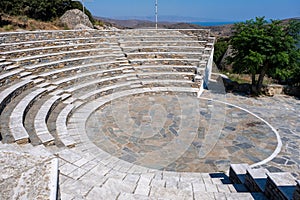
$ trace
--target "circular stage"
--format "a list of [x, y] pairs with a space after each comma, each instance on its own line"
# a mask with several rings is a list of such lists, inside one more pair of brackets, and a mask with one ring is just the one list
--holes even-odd
[[276, 135], [268, 124], [246, 111], [232, 105], [226, 105], [224, 103], [202, 98], [196, 98], [192, 93], [160, 92], [150, 92], [148, 93], [132, 94], [121, 98], [117, 98], [107, 102], [94, 110], [87, 120], [85, 129], [89, 140], [102, 150], [107, 152], [112, 155], [125, 161], [138, 165], [154, 169], [183, 172], [206, 172], [227, 171], [231, 163], [243, 163], [254, 164], [263, 161], [272, 155], [277, 147], [278, 143]]

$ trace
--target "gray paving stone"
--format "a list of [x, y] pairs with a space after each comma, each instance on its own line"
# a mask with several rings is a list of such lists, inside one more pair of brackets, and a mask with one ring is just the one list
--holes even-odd
[[209, 193], [218, 192], [218, 189], [216, 185], [212, 184], [205, 184], [206, 191]]
[[205, 184], [204, 184], [200, 182], [194, 182], [192, 183], [194, 192], [206, 192], [206, 189]]
[[87, 200], [91, 200], [108, 199], [117, 199], [118, 195], [119, 197], [120, 192], [113, 190], [107, 190], [106, 188], [94, 187], [88, 194], [86, 197]]
[[228, 200], [242, 200], [240, 199], [247, 200], [254, 200], [253, 195], [252, 197], [251, 193], [227, 193], [225, 194], [227, 199]]
[[68, 163], [65, 164], [59, 168], [60, 172], [61, 173], [65, 175], [68, 175], [75, 170], [79, 168], [78, 167], [72, 164]]
[[182, 191], [174, 189], [160, 188], [152, 188], [150, 192], [150, 198], [159, 199], [174, 199], [176, 200], [183, 199], [181, 200], [185, 199], [186, 200], [191, 199], [193, 198], [193, 194], [190, 192], [186, 191]]
[[134, 194], [140, 194], [138, 195], [148, 196], [150, 192], [151, 187], [143, 184], [138, 184], [134, 192]]
[[147, 196], [136, 194], [125, 193], [121, 193], [118, 197], [118, 200], [130, 200], [128, 199], [133, 200], [150, 200], [151, 198]]
[[217, 200], [215, 197], [214, 193], [202, 192], [195, 192], [194, 195], [194, 199], [197, 200]]

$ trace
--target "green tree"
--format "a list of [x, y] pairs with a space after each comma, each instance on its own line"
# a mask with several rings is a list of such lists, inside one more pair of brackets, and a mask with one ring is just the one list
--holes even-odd
[[[298, 28], [298, 24], [293, 22], [288, 24], [284, 24], [277, 20], [273, 20], [269, 23], [262, 17], [254, 19], [244, 22], [235, 24], [234, 29], [234, 34], [231, 38], [230, 43], [234, 51], [230, 61], [233, 65], [233, 70], [238, 73], [247, 73], [252, 75], [252, 91], [255, 93], [260, 93], [263, 85], [263, 80], [266, 75], [271, 75], [276, 76], [279, 78], [289, 78], [295, 73], [295, 69], [299, 66], [299, 51], [296, 47], [298, 34], [300, 26]], [[256, 78], [256, 74], [259, 74], [258, 78]]]
[[[49, 21], [61, 16], [68, 10], [77, 8], [78, 9], [82, 10], [82, 6], [81, 2], [74, 1], [70, 0], [0, 0], [0, 12], [12, 15], [25, 15], [31, 18], [43, 21]], [[87, 14], [89, 18], [93, 23], [95, 21], [94, 20], [90, 12], [86, 9], [85, 10], [85, 14]]]

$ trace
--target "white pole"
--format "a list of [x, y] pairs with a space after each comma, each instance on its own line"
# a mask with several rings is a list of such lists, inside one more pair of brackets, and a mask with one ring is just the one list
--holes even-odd
[[156, 0], [155, 6], [155, 10], [156, 22], [156, 29], [158, 29], [158, 0]]
[[81, 0], [83, 8], [83, 14], [84, 12], [84, 0]]

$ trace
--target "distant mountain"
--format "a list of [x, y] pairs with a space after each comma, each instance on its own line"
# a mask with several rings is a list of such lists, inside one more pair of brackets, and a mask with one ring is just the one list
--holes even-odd
[[[169, 21], [165, 22], [159, 21], [158, 27], [160, 28], [173, 29], [201, 29], [205, 28], [206, 29], [210, 29], [213, 36], [218, 36], [227, 37], [232, 35], [232, 30], [234, 23], [230, 24], [223, 25], [217, 26], [202, 26], [195, 24], [191, 23], [179, 22], [181, 23]], [[99, 17], [93, 17], [95, 18], [116, 27], [122, 29], [128, 28], [132, 29], [141, 28], [154, 28], [156, 23], [150, 20], [143, 20], [139, 19], [127, 20], [114, 19]], [[281, 20], [285, 23], [292, 19], [285, 19], [286, 20]], [[300, 20], [300, 18], [292, 18], [296, 19]]]
[[[167, 15], [158, 15], [158, 18], [160, 22], [169, 22], [174, 23], [183, 22], [187, 23], [196, 22], [202, 21], [200, 22], [216, 22], [223, 21], [225, 20], [217, 19], [204, 18], [194, 17], [179, 16]], [[116, 17], [110, 17], [111, 19], [118, 20], [133, 20], [131, 19], [145, 21], [150, 21], [154, 22], [155, 20], [155, 16], [120, 16]]]
[[[202, 26], [195, 24], [190, 23], [186, 23], [180, 22], [182, 23], [172, 22], [159, 22], [158, 26], [159, 28], [174, 29], [203, 29], [203, 28], [207, 29], [211, 29], [211, 31], [212, 35], [217, 36], [230, 36], [231, 34], [231, 29], [233, 25], [231, 24], [219, 26]], [[122, 20], [112, 19], [100, 17], [93, 17], [95, 18], [116, 27], [121, 29], [126, 28], [134, 29], [139, 28], [154, 28], [155, 26], [155, 22], [148, 20], [139, 20], [135, 19], [131, 20]]]

